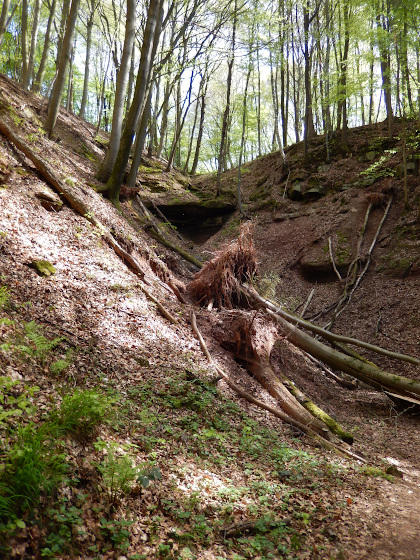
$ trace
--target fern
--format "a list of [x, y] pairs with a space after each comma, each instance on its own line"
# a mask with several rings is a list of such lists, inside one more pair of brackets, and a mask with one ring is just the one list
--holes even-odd
[[62, 358], [55, 361], [50, 365], [50, 371], [55, 375], [59, 375], [71, 364], [73, 356], [73, 352], [71, 349], [66, 352], [65, 358]]
[[62, 337], [57, 337], [51, 340], [45, 337], [42, 333], [42, 328], [33, 321], [24, 324], [25, 337], [32, 343], [32, 347], [21, 345], [20, 350], [27, 354], [32, 355], [43, 364], [45, 361], [48, 355], [63, 339]]

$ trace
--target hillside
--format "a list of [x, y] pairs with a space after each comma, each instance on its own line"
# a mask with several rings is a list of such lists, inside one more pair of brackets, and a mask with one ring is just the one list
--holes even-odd
[[[104, 151], [105, 135], [95, 136], [95, 128], [62, 109], [52, 140], [43, 135], [44, 102], [0, 76], [0, 118], [52, 167], [68, 190], [89, 209], [89, 215], [79, 215], [47, 184], [22, 152], [0, 136], [0, 330], [2, 471], [0, 489], [1, 549], [3, 558], [227, 559], [258, 558], [320, 559], [416, 559], [420, 537], [419, 415], [415, 406], [399, 403], [363, 384], [349, 390], [285, 339], [272, 353], [274, 371], [285, 374], [355, 436], [353, 451], [362, 455], [367, 463], [351, 460], [316, 446], [311, 438], [243, 399], [214, 374], [191, 328], [190, 315], [193, 308], [213, 359], [244, 390], [273, 407], [277, 404], [225, 347], [224, 310], [199, 308], [184, 289], [197, 269], [158, 241], [134, 199], [122, 202], [120, 212], [101, 196], [95, 173]], [[324, 312], [344, 290], [331, 265], [328, 238], [342, 277], [357, 253], [358, 234], [372, 202], [360, 256], [363, 264], [391, 196], [392, 202], [373, 250], [369, 268], [350, 301], [334, 322], [334, 331], [418, 357], [420, 336], [419, 183], [416, 148], [410, 148], [405, 209], [401, 140], [387, 142], [381, 125], [353, 130], [332, 148], [328, 165], [322, 137], [311, 143], [310, 163], [304, 162], [302, 145], [289, 148], [285, 165], [277, 152], [245, 165], [243, 191], [247, 214], [253, 219], [260, 292], [272, 299], [324, 325], [331, 316]], [[239, 233], [239, 217], [234, 210], [235, 169], [223, 175], [222, 197], [216, 198], [214, 176], [189, 178], [177, 171], [166, 173], [162, 161], [144, 159], [138, 178], [141, 199], [151, 211], [157, 208], [179, 228], [176, 233], [166, 222], [159, 225], [171, 241], [203, 260]], [[419, 380], [420, 374], [414, 365], [367, 352], [382, 368]], [[139, 267], [137, 273], [109, 246], [105, 229]], [[396, 135], [401, 139], [406, 123], [397, 123]], [[409, 136], [415, 138], [415, 126], [409, 123]], [[105, 228], [92, 224], [92, 216]]]

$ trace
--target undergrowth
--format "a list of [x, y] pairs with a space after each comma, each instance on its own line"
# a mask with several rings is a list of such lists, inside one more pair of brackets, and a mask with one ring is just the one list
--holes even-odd
[[[102, 558], [105, 554], [130, 558], [155, 558], [174, 559], [195, 558], [204, 549], [215, 551], [215, 556], [245, 559], [295, 558], [304, 547], [309, 528], [318, 524], [334, 523], [343, 507], [318, 498], [316, 493], [324, 482], [334, 478], [335, 485], [342, 475], [328, 463], [286, 445], [275, 431], [265, 428], [245, 414], [234, 402], [222, 396], [215, 386], [203, 380], [205, 372], [195, 370], [189, 357], [187, 367], [159, 372], [159, 381], [130, 384], [119, 394], [119, 381], [107, 385], [107, 390], [55, 387], [53, 394], [60, 402], [37, 407], [39, 388], [19, 379], [0, 377], [0, 556], [10, 558], [10, 544], [16, 539], [29, 544], [31, 534], [39, 535], [30, 545], [37, 557], [52, 559], [71, 557]], [[45, 375], [56, 385], [59, 373], [65, 370], [60, 361], [71, 362], [71, 353], [57, 360], [57, 350], [62, 354], [61, 339], [47, 337], [35, 322], [22, 323], [3, 316], [2, 325], [3, 344], [1, 351], [14, 366], [22, 364]], [[147, 536], [147, 554], [131, 554], [134, 547], [139, 531]], [[4, 312], [11, 298], [5, 288], [0, 294]], [[249, 521], [249, 528], [241, 529], [240, 521]], [[238, 529], [228, 529], [239, 523]]]

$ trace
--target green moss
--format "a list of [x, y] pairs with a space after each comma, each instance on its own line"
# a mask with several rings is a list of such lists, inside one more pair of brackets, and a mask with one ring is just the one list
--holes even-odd
[[252, 192], [249, 198], [250, 201], [255, 202], [268, 197], [271, 193], [271, 187], [268, 185], [260, 185]]
[[140, 165], [138, 169], [139, 174], [140, 173], [153, 174], [160, 174], [162, 173], [162, 169], [158, 167], [153, 167], [144, 165]]
[[394, 481], [394, 477], [392, 475], [388, 474], [384, 471], [376, 467], [370, 466], [366, 466], [361, 469], [361, 471], [365, 476], [380, 477], [392, 482]]
[[337, 233], [337, 246], [335, 254], [335, 257], [338, 265], [343, 265], [347, 263], [351, 257], [351, 250], [349, 241], [346, 235], [339, 231]]
[[30, 264], [32, 268], [34, 268], [39, 275], [44, 277], [48, 277], [53, 275], [57, 272], [55, 268], [49, 261], [45, 260], [35, 260], [30, 263]]
[[86, 144], [82, 142], [79, 149], [78, 148], [78, 153], [89, 160], [93, 162], [95, 162], [97, 159], [96, 155], [92, 152], [91, 152]]

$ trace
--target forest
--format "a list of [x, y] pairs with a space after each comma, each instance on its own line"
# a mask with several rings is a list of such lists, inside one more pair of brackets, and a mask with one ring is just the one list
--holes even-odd
[[236, 2], [205, 1], [142, 2], [56, 1], [47, 2], [22, 0], [17, 2], [4, 1], [0, 18], [0, 70], [29, 90], [48, 97], [48, 135], [52, 135], [59, 104], [112, 135], [100, 175], [103, 182], [111, 179], [114, 190], [134, 138], [135, 152], [127, 184], [133, 187], [143, 148], [167, 161], [168, 170], [173, 165], [193, 175], [198, 171], [222, 171], [302, 140], [306, 142], [316, 134], [332, 135], [335, 131], [386, 120], [391, 128], [393, 117], [413, 118], [419, 115], [420, 79], [419, 29], [420, 9], [418, 0], [371, 0], [279, 2]]
[[110, 560], [275, 560], [416, 560], [420, 542], [420, 430], [420, 0], [104, 0], [3, 0], [0, 15], [0, 557], [5, 559]]

